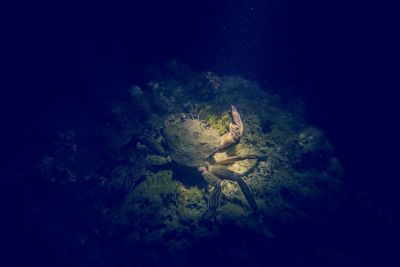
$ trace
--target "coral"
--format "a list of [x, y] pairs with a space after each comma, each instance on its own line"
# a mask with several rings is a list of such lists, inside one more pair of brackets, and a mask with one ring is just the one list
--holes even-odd
[[295, 153], [295, 158], [294, 163], [297, 167], [302, 168], [317, 168], [326, 169], [328, 166], [333, 153], [333, 149], [331, 144], [326, 138], [323, 132], [316, 128], [312, 127], [308, 127], [299, 132], [295, 140], [296, 140], [297, 149]]
[[314, 127], [308, 127], [302, 131], [298, 134], [297, 139], [299, 145], [303, 151], [305, 153], [309, 153], [311, 152], [325, 150], [329, 151], [333, 150], [331, 145], [327, 140], [324, 135], [323, 132]]

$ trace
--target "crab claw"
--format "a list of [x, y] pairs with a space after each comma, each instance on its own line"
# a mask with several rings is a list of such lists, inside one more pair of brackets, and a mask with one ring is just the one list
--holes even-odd
[[[231, 112], [230, 112], [231, 114], [232, 124], [239, 126], [237, 127], [243, 128], [243, 127], [240, 115], [235, 106], [231, 105]], [[244, 129], [240, 129], [242, 130]]]
[[217, 210], [220, 205], [220, 203], [222, 192], [222, 188], [221, 186], [222, 180], [209, 171], [209, 167], [199, 167], [198, 170], [207, 183], [213, 186], [215, 188], [211, 192], [209, 196], [208, 203], [208, 208], [204, 214], [202, 216], [203, 219], [209, 219], [215, 216]]
[[230, 113], [232, 122], [230, 123], [229, 128], [229, 132], [228, 132], [221, 137], [220, 151], [228, 148], [238, 143], [242, 137], [244, 128], [243, 125], [240, 115], [235, 106], [231, 105], [231, 109], [229, 113]]
[[233, 105], [231, 105], [231, 112], [234, 113], [232, 112], [237, 112], [237, 110], [235, 106]]

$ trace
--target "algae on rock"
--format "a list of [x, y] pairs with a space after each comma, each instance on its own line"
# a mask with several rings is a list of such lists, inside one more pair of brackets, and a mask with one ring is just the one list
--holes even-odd
[[[247, 183], [259, 206], [257, 215], [252, 212], [237, 184], [231, 181], [224, 181], [222, 185], [223, 198], [215, 220], [207, 223], [201, 221], [201, 216], [207, 208], [208, 193], [201, 180], [189, 185], [185, 183], [186, 179], [173, 164], [155, 167], [144, 172], [145, 179], [132, 191], [121, 199], [119, 204], [104, 205], [104, 220], [110, 229], [122, 229], [129, 248], [152, 244], [165, 248], [166, 253], [178, 254], [192, 245], [193, 241], [219, 234], [225, 226], [234, 225], [239, 229], [260, 234], [267, 238], [274, 237], [275, 226], [288, 224], [304, 218], [319, 221], [333, 208], [342, 191], [340, 177], [343, 171], [340, 161], [335, 157], [332, 145], [322, 131], [308, 124], [301, 107], [288, 109], [284, 98], [262, 88], [256, 83], [239, 76], [221, 76], [211, 73], [196, 73], [186, 65], [174, 61], [159, 69], [153, 68], [145, 85], [126, 87], [111, 97], [103, 96], [104, 103], [99, 104], [100, 118], [94, 118], [101, 127], [88, 127], [85, 139], [95, 138], [101, 142], [87, 142], [86, 146], [77, 141], [80, 134], [64, 134], [55, 152], [44, 157], [39, 169], [43, 177], [51, 181], [58, 180], [64, 183], [82, 180], [86, 177], [101, 177], [102, 181], [89, 186], [98, 187], [102, 184], [117, 185], [135, 168], [146, 164], [146, 149], [136, 143], [146, 130], [159, 136], [166, 118], [174, 114], [189, 113], [200, 118], [217, 130], [219, 135], [226, 133], [230, 121], [227, 110], [232, 104], [239, 110], [244, 124], [244, 134], [239, 145], [225, 152], [224, 157], [236, 154], [267, 154], [266, 158], [258, 160], [244, 160], [229, 167], [244, 175], [243, 180]], [[107, 199], [119, 198], [121, 193], [111, 189], [106, 194], [102, 190], [98, 197], [100, 203], [107, 203]], [[162, 165], [160, 158], [147, 158]], [[188, 166], [191, 156], [181, 160]], [[200, 163], [194, 164], [206, 163], [206, 159], [202, 158]], [[200, 151], [197, 146], [191, 151]], [[194, 175], [193, 180], [202, 178]]]

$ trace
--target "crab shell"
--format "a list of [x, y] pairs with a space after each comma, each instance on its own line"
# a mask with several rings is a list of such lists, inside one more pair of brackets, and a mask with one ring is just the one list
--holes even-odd
[[217, 130], [207, 125], [202, 121], [198, 119], [187, 118], [183, 119], [181, 114], [175, 114], [168, 117], [164, 122], [163, 135], [168, 147], [168, 151], [170, 156], [173, 161], [183, 166], [197, 168], [206, 165], [210, 157], [220, 148], [221, 136]]

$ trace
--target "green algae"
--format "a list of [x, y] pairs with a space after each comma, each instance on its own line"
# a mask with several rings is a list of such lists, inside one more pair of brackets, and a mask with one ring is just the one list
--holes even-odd
[[132, 193], [132, 197], [136, 199], [140, 202], [146, 202], [158, 204], [163, 204], [167, 206], [171, 204], [175, 204], [177, 202], [179, 195], [179, 190], [180, 184], [172, 179], [173, 171], [169, 170], [148, 174], [146, 178]]
[[229, 124], [231, 121], [229, 114], [227, 114], [226, 112], [219, 116], [212, 114], [208, 114], [205, 119], [206, 122], [214, 128], [218, 130], [218, 131], [221, 135], [227, 132], [229, 128]]

